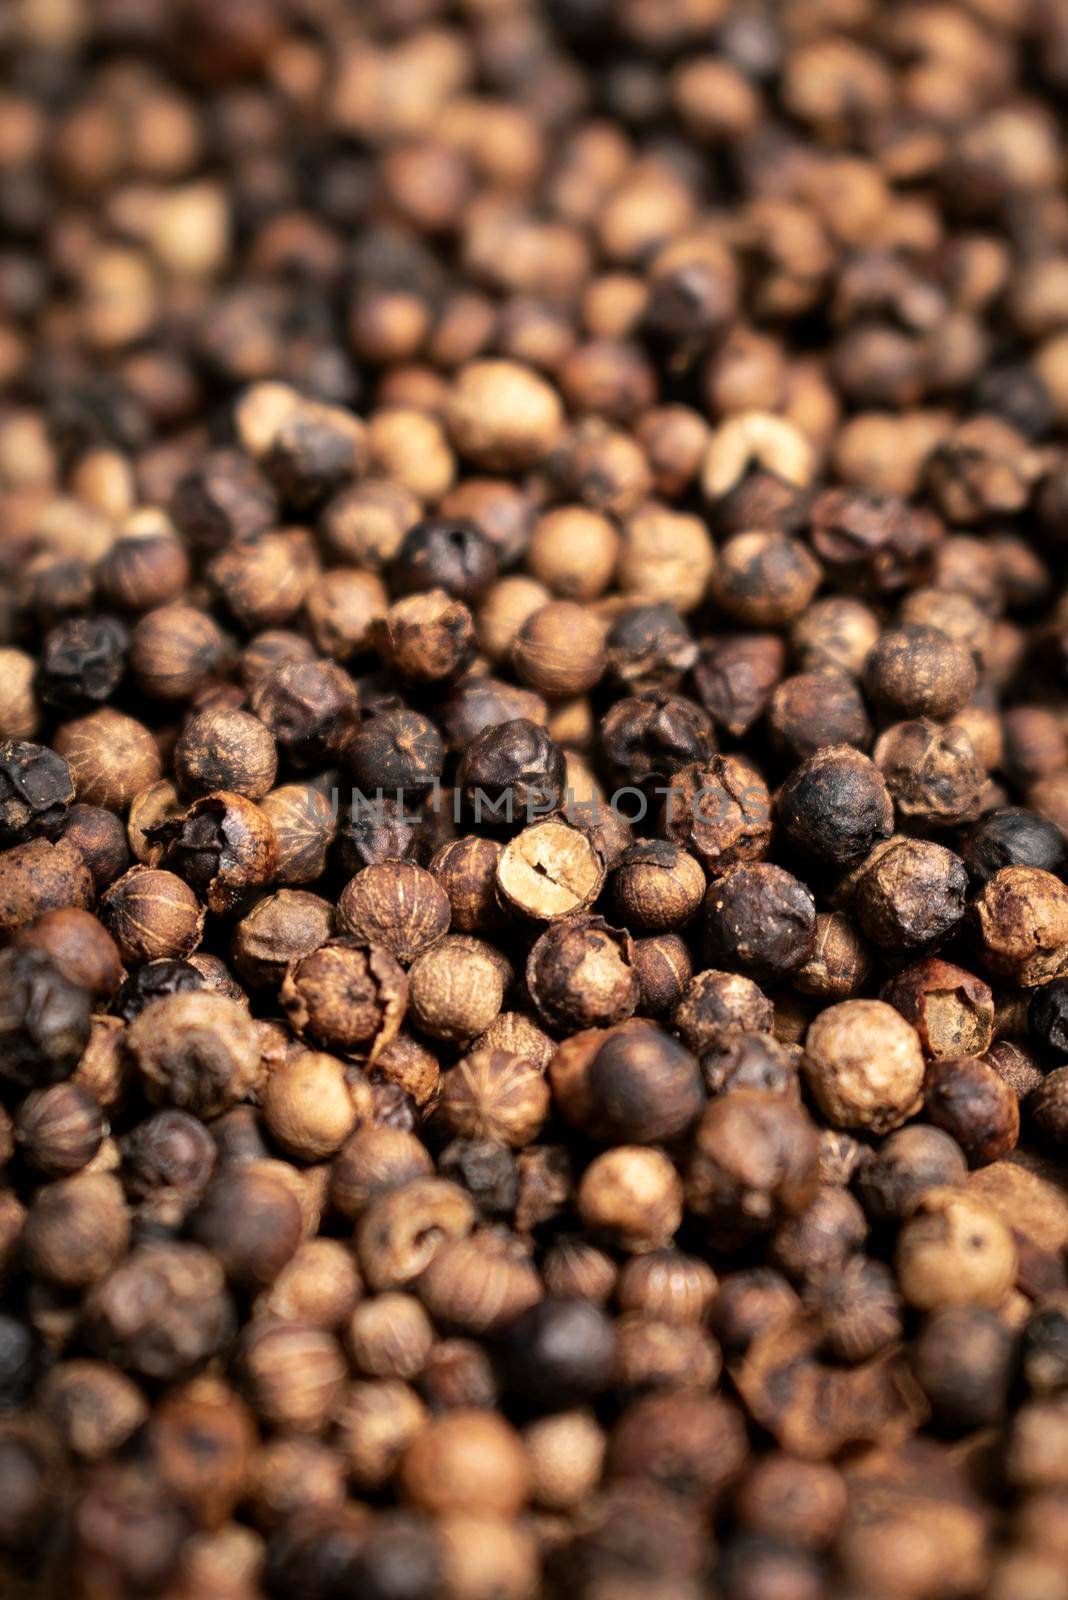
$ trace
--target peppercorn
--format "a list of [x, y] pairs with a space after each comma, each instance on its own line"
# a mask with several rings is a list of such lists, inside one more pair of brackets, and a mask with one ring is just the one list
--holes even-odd
[[712, 579], [712, 592], [718, 606], [732, 619], [751, 627], [780, 627], [801, 614], [813, 598], [822, 577], [820, 565], [808, 549], [798, 541], [774, 532], [753, 531], [736, 534], [721, 548], [719, 562]]
[[338, 902], [338, 922], [343, 931], [360, 939], [381, 944], [404, 965], [410, 965], [415, 958], [445, 935], [449, 928], [450, 906], [445, 891], [428, 871], [411, 863], [397, 861], [366, 867], [347, 883]]
[[280, 751], [295, 768], [321, 767], [348, 751], [359, 716], [359, 700], [355, 683], [343, 669], [332, 661], [290, 661], [285, 661], [265, 672], [250, 690], [250, 709], [271, 734]]
[[975, 687], [976, 671], [970, 653], [938, 630], [918, 623], [884, 631], [868, 657], [865, 673], [866, 690], [884, 711], [896, 717], [945, 717], [960, 709], [969, 699]]
[[455, 677], [466, 665], [473, 651], [474, 625], [470, 611], [463, 603], [449, 596], [444, 589], [434, 589], [426, 593], [414, 594], [395, 602], [372, 626], [371, 633], [376, 648], [384, 664], [412, 684], [429, 684]]
[[932, 944], [952, 932], [964, 915], [968, 885], [967, 874], [959, 857], [943, 846], [928, 841], [895, 836], [877, 847], [862, 865], [856, 878], [855, 907], [862, 933], [883, 951], [911, 952]]
[[345, 1218], [353, 1222], [377, 1195], [402, 1186], [414, 1179], [432, 1175], [433, 1164], [425, 1147], [411, 1132], [386, 1126], [364, 1127], [350, 1135], [331, 1164], [330, 1175], [330, 1195], [333, 1208]]
[[845, 866], [862, 858], [893, 832], [893, 803], [875, 763], [847, 745], [834, 745], [817, 752], [794, 769], [778, 793], [778, 816], [788, 837], [800, 850], [819, 861]]
[[579, 916], [562, 919], [550, 925], [533, 946], [527, 964], [526, 980], [534, 1005], [549, 1027], [564, 1032], [577, 1028], [607, 1026], [631, 1016], [639, 1000], [638, 982], [631, 958], [629, 936], [611, 928], [599, 917]]
[[739, 974], [706, 969], [695, 976], [689, 983], [672, 1016], [672, 1025], [693, 1052], [699, 1056], [717, 1038], [723, 1029], [733, 1028], [764, 1032], [770, 1029], [773, 1016], [772, 1004], [751, 979]]
[[1066, 864], [1064, 836], [1055, 824], [1023, 808], [1007, 807], [987, 812], [964, 837], [961, 844], [961, 854], [973, 883], [983, 887], [1003, 868], [1013, 866], [1035, 868], [1058, 876], [1062, 875]]
[[45, 1415], [53, 1424], [67, 1449], [83, 1461], [98, 1461], [119, 1449], [145, 1421], [148, 1415], [148, 1403], [137, 1385], [114, 1368], [102, 1362], [80, 1359], [62, 1361], [48, 1373], [42, 1384], [41, 1403]]
[[268, 1131], [283, 1150], [301, 1160], [322, 1160], [339, 1150], [362, 1117], [370, 1111], [369, 1089], [357, 1072], [330, 1055], [306, 1052], [297, 1054], [270, 1073], [263, 1091], [263, 1114]]
[[386, 948], [347, 937], [331, 939], [289, 966], [279, 996], [295, 1031], [326, 1048], [367, 1057], [372, 1061], [397, 1033], [408, 1003], [408, 983], [403, 970]]
[[578, 1187], [577, 1206], [584, 1225], [604, 1242], [637, 1255], [668, 1244], [681, 1224], [683, 1213], [683, 1188], [676, 1169], [663, 1153], [651, 1148], [619, 1145], [595, 1158], [585, 1171]]
[[362, 1211], [356, 1230], [356, 1248], [361, 1271], [370, 1288], [377, 1291], [409, 1284], [429, 1265], [440, 1246], [450, 1238], [462, 1238], [470, 1232], [475, 1220], [474, 1205], [462, 1189], [438, 1178], [416, 1178], [376, 1193]]
[[563, 752], [543, 727], [521, 716], [484, 729], [467, 747], [456, 778], [466, 806], [470, 808], [476, 822], [499, 827], [514, 827], [532, 821], [539, 812], [555, 809], [564, 794], [565, 770]]
[[880, 998], [895, 1007], [916, 1030], [925, 1054], [939, 1059], [963, 1056], [982, 1056], [989, 1047], [993, 1037], [995, 1017], [993, 997], [987, 985], [974, 974], [936, 958], [928, 958], [902, 969], [884, 985]]
[[117, 1180], [107, 1174], [79, 1173], [39, 1188], [28, 1211], [21, 1239], [22, 1252], [31, 1271], [53, 1283], [72, 1289], [82, 1289], [102, 1281], [123, 1258], [129, 1246], [130, 1220], [123, 1191]]
[[44, 638], [35, 684], [38, 701], [52, 711], [63, 713], [86, 711], [109, 700], [124, 675], [129, 637], [126, 628], [115, 618], [103, 615], [92, 618], [70, 618], [56, 625]]
[[1068, 890], [1054, 874], [1033, 866], [1013, 865], [998, 869], [984, 885], [973, 905], [982, 962], [991, 972], [1029, 989], [1068, 973]]
[[601, 678], [605, 665], [605, 643], [601, 624], [586, 609], [567, 601], [553, 601], [533, 612], [518, 631], [512, 653], [513, 666], [523, 682], [551, 699], [564, 698], [590, 690]]
[[1011, 1232], [996, 1213], [957, 1189], [936, 1187], [923, 1193], [899, 1234], [896, 1255], [898, 1282], [907, 1302], [919, 1310], [932, 1311], [969, 1304], [998, 1307], [1013, 1284], [1017, 1263], [1017, 1250]]
[[126, 831], [120, 818], [104, 808], [76, 803], [68, 811], [63, 837], [79, 850], [90, 872], [97, 892], [103, 890], [129, 866], [130, 860]]
[[310, 953], [330, 938], [334, 931], [334, 912], [330, 904], [319, 896], [301, 890], [283, 889], [258, 901], [236, 926], [231, 943], [231, 954], [236, 970], [250, 986], [278, 989], [290, 962]]
[[411, 1014], [418, 1026], [435, 1038], [459, 1042], [474, 1038], [487, 1029], [500, 1009], [505, 987], [500, 968], [484, 949], [466, 944], [462, 936], [449, 935], [418, 957], [409, 971]]
[[646, 1028], [609, 1037], [592, 1058], [587, 1075], [592, 1125], [607, 1139], [633, 1144], [664, 1142], [684, 1132], [701, 1112], [704, 1099], [698, 1068], [690, 1053], [657, 1028]]
[[429, 862], [429, 871], [447, 895], [451, 909], [451, 926], [455, 932], [490, 932], [505, 920], [496, 897], [496, 870], [502, 847], [497, 841], [476, 835], [467, 835], [443, 845]]
[[129, 672], [137, 687], [152, 698], [169, 702], [189, 700], [220, 666], [226, 653], [226, 639], [218, 625], [209, 615], [187, 604], [175, 602], [148, 611], [138, 620], [131, 633], [129, 649]]
[[124, 521], [114, 542], [97, 565], [95, 574], [98, 590], [105, 602], [126, 611], [143, 612], [177, 599], [189, 579], [189, 558], [175, 528], [165, 516], [143, 510], [134, 513]]
[[548, 820], [528, 825], [503, 848], [496, 862], [495, 878], [498, 897], [505, 907], [533, 920], [549, 921], [582, 911], [596, 899], [604, 882], [604, 866], [599, 854], [584, 833], [559, 820]]
[[99, 1149], [107, 1128], [99, 1104], [87, 1090], [76, 1083], [67, 1082], [36, 1090], [27, 1095], [19, 1108], [15, 1124], [15, 1139], [29, 1165], [51, 1177], [66, 1177], [88, 1165]]
[[33, 657], [18, 649], [6, 647], [0, 649], [0, 734], [5, 739], [32, 739], [39, 727], [40, 715], [34, 691], [36, 663]]
[[969, 1305], [938, 1310], [927, 1320], [914, 1345], [913, 1368], [940, 1428], [954, 1435], [969, 1432], [998, 1422], [1004, 1411], [1013, 1374], [1014, 1347], [1010, 1330], [999, 1316], [980, 1305]]
[[548, 1085], [537, 1069], [507, 1051], [493, 1048], [474, 1051], [443, 1075], [439, 1113], [452, 1133], [466, 1137], [496, 1140], [513, 1148], [528, 1144], [536, 1137], [546, 1117], [550, 1098]]
[[63, 724], [54, 735], [54, 748], [67, 762], [79, 801], [119, 811], [125, 810], [136, 795], [161, 777], [160, 755], [155, 741], [143, 724], [107, 706], [76, 721]]
[[239, 451], [223, 449], [210, 452], [177, 483], [169, 508], [175, 524], [194, 549], [204, 551], [219, 550], [235, 539], [252, 539], [278, 523], [277, 503], [271, 488], [253, 462]]
[[48, 747], [16, 739], [6, 739], [0, 745], [0, 845], [10, 846], [38, 836], [54, 838], [65, 830], [75, 789], [68, 763]]
[[41, 950], [10, 948], [0, 953], [0, 1077], [22, 1089], [70, 1078], [89, 1040], [91, 1003], [88, 991], [72, 980], [52, 957]]
[[688, 848], [711, 874], [717, 877], [742, 864], [761, 859], [767, 852], [771, 837], [771, 800], [766, 786], [756, 770], [735, 756], [712, 756], [708, 762], [688, 764], [675, 772], [665, 793], [661, 827], [669, 839]]
[[187, 811], [146, 829], [147, 841], [163, 846], [163, 861], [202, 897], [209, 910], [217, 914], [239, 911], [256, 889], [272, 880], [277, 852], [272, 827], [260, 809], [242, 794], [219, 789], [194, 801]]
[[340, 1395], [347, 1367], [339, 1345], [331, 1333], [296, 1323], [263, 1319], [250, 1325], [242, 1341], [241, 1360], [249, 1398], [258, 1415], [270, 1426], [299, 1433], [318, 1433]]
[[208, 1183], [188, 1221], [190, 1236], [218, 1259], [232, 1284], [252, 1290], [270, 1284], [294, 1254], [301, 1236], [301, 1214], [296, 1200], [286, 1187], [267, 1172], [250, 1165], [225, 1167]]
[[685, 940], [680, 934], [666, 933], [638, 939], [633, 942], [632, 959], [638, 976], [640, 993], [638, 1012], [652, 1016], [658, 1016], [671, 1012], [680, 1000], [693, 974], [693, 960]]
[[817, 1146], [815, 1130], [804, 1111], [784, 1096], [757, 1089], [740, 1089], [709, 1103], [697, 1124], [687, 1169], [686, 1188], [688, 1208], [705, 1219], [715, 1243], [728, 1249], [804, 1210], [815, 1195], [817, 1184]]
[[448, 426], [460, 454], [488, 471], [512, 471], [536, 464], [555, 445], [562, 426], [562, 406], [554, 389], [529, 368], [519, 362], [498, 360], [472, 361], [461, 368], [448, 398]]
[[114, 882], [99, 900], [100, 917], [125, 960], [131, 963], [187, 955], [200, 943], [204, 924], [204, 912], [191, 888], [172, 872], [136, 865]]
[[205, 1116], [217, 1115], [244, 1098], [256, 1084], [260, 1073], [260, 1052], [254, 1025], [246, 1010], [234, 1001], [207, 991], [177, 992], [151, 1002], [128, 1026], [125, 1045], [150, 1098]]
[[1009, 1085], [989, 1066], [973, 1056], [934, 1060], [928, 1064], [924, 1089], [924, 1109], [931, 1122], [952, 1135], [961, 1147], [971, 1167], [982, 1166], [999, 1159], [1015, 1147], [1020, 1132], [1020, 1115], [1017, 1099]]
[[707, 960], [714, 966], [739, 966], [756, 981], [786, 976], [802, 964], [810, 955], [815, 939], [815, 907], [810, 891], [783, 868], [763, 862], [735, 867], [710, 885], [704, 900], [704, 943]]
[[377, 713], [358, 729], [347, 751], [347, 762], [362, 795], [380, 797], [383, 791], [418, 796], [434, 787], [444, 771], [445, 753], [439, 732], [429, 719], [416, 712], [400, 709]]
[[272, 787], [277, 769], [277, 754], [272, 736], [257, 718], [244, 711], [207, 711], [191, 718], [184, 727], [174, 751], [174, 766], [177, 782], [183, 793], [192, 798], [221, 790], [230, 791], [254, 800], [262, 799]]
[[310, 883], [321, 877], [326, 867], [327, 852], [336, 832], [337, 814], [329, 799], [310, 785], [292, 784], [274, 789], [259, 802], [260, 811], [267, 819], [274, 833], [276, 852], [275, 880], [288, 886]]

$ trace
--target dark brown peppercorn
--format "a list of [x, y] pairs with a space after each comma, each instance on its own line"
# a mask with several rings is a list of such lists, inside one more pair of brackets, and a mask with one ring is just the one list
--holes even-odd
[[94, 1289], [86, 1303], [86, 1331], [91, 1347], [102, 1357], [145, 1378], [172, 1382], [192, 1372], [218, 1352], [232, 1334], [234, 1315], [221, 1266], [210, 1253], [193, 1244], [169, 1243], [138, 1246]]
[[657, 1017], [672, 1012], [681, 999], [693, 974], [693, 959], [685, 939], [680, 934], [667, 933], [636, 939], [633, 944], [632, 959], [639, 979], [640, 993], [639, 1012]]
[[1034, 987], [1068, 973], [1068, 888], [1050, 872], [1029, 866], [1008, 866], [997, 871], [985, 884], [974, 905], [982, 961], [989, 971], [1025, 987]]
[[761, 863], [750, 866], [738, 866], [710, 886], [704, 902], [704, 942], [707, 959], [715, 967], [736, 966], [758, 981], [781, 978], [795, 970], [810, 955], [815, 937], [815, 908], [811, 894], [796, 878], [778, 866]]
[[207, 711], [191, 718], [184, 727], [174, 751], [174, 767], [177, 782], [183, 793], [193, 798], [222, 790], [233, 792], [253, 800], [262, 799], [272, 787], [277, 769], [277, 753], [272, 735], [257, 718], [244, 711]]
[[218, 450], [210, 453], [178, 483], [170, 507], [173, 521], [195, 549], [207, 551], [221, 549], [233, 539], [253, 538], [277, 523], [277, 503], [269, 485], [247, 456], [235, 450]]
[[786, 648], [776, 634], [757, 633], [723, 637], [703, 645], [693, 676], [699, 698], [713, 720], [735, 739], [743, 736], [762, 714], [772, 691], [782, 675], [786, 662]]
[[126, 830], [120, 817], [104, 808], [77, 803], [70, 808], [63, 834], [64, 838], [78, 849], [86, 863], [98, 892], [105, 888], [126, 869], [130, 862]]
[[949, 828], [974, 820], [979, 813], [986, 778], [967, 733], [959, 727], [941, 727], [925, 718], [891, 725], [877, 740], [872, 757], [883, 776], [900, 816], [930, 828]]
[[610, 707], [600, 724], [599, 735], [602, 751], [621, 782], [638, 785], [666, 784], [681, 768], [706, 761], [714, 749], [714, 737], [711, 720], [705, 710], [693, 701], [664, 691], [654, 691], [640, 698], [623, 698]]
[[389, 580], [395, 593], [405, 596], [439, 588], [461, 601], [477, 601], [491, 585], [496, 577], [497, 563], [492, 541], [473, 523], [462, 518], [431, 518], [417, 523], [408, 530], [389, 569]]
[[865, 681], [868, 692], [880, 707], [889, 714], [901, 718], [950, 715], [966, 704], [976, 685], [976, 670], [970, 653], [937, 629], [917, 624], [909, 624], [883, 633], [869, 656], [865, 671]]
[[24, 1089], [70, 1077], [90, 1037], [91, 998], [86, 990], [72, 981], [52, 958], [40, 950], [10, 948], [0, 954], [0, 1077]]
[[61, 714], [86, 711], [108, 700], [118, 686], [124, 674], [129, 637], [126, 627], [114, 617], [103, 616], [67, 619], [51, 630], [44, 639], [35, 684], [40, 703]]
[[688, 985], [672, 1017], [672, 1025], [690, 1049], [699, 1055], [726, 1030], [770, 1031], [775, 1009], [753, 980], [740, 974], [708, 969], [697, 974]]
[[1004, 1410], [1012, 1378], [1014, 1349], [1010, 1329], [996, 1313], [981, 1306], [961, 1306], [938, 1311], [928, 1319], [915, 1342], [912, 1367], [927, 1398], [939, 1427], [953, 1434], [970, 1432], [998, 1421]]
[[735, 756], [713, 756], [707, 763], [685, 766], [674, 774], [664, 798], [661, 826], [666, 836], [695, 855], [709, 873], [717, 877], [740, 865], [762, 859], [769, 847], [772, 830], [772, 810], [770, 794], [760, 774], [746, 762]]
[[0, 853], [0, 930], [6, 934], [33, 922], [46, 913], [68, 907], [88, 908], [93, 898], [93, 883], [81, 853], [67, 839], [61, 839], [54, 844], [44, 839], [33, 839]]
[[793, 985], [803, 994], [830, 1000], [839, 1000], [854, 997], [862, 991], [871, 972], [872, 960], [871, 953], [851, 919], [843, 912], [819, 912], [816, 918], [815, 940], [810, 955], [793, 975]]
[[814, 860], [845, 867], [861, 859], [893, 832], [894, 810], [892, 800], [876, 765], [860, 752], [840, 744], [819, 751], [794, 769], [779, 792], [777, 812], [783, 828], [793, 844]]
[[701, 1058], [701, 1074], [706, 1088], [712, 1096], [743, 1088], [757, 1088], [787, 1095], [798, 1101], [800, 1092], [796, 1052], [792, 1053], [771, 1034], [728, 1029], [710, 1041]]
[[34, 1091], [21, 1103], [15, 1123], [15, 1139], [29, 1165], [51, 1177], [63, 1177], [79, 1171], [93, 1159], [107, 1130], [100, 1106], [89, 1092], [76, 1083], [67, 1082]]
[[384, 711], [372, 717], [358, 729], [347, 751], [349, 768], [361, 793], [372, 806], [383, 790], [389, 795], [403, 794], [418, 797], [433, 788], [444, 772], [445, 752], [439, 732], [431, 721], [417, 712], [397, 709]]
[[473, 651], [474, 625], [469, 608], [442, 589], [435, 589], [425, 594], [412, 594], [395, 602], [386, 613], [372, 624], [372, 637], [383, 664], [413, 685], [433, 684], [456, 677], [466, 665]]
[[189, 884], [212, 912], [223, 915], [240, 909], [254, 891], [272, 880], [276, 859], [276, 847], [272, 825], [260, 808], [242, 794], [220, 790], [197, 799], [184, 813], [146, 829], [146, 839], [163, 847], [163, 862]]
[[731, 1248], [803, 1211], [815, 1196], [818, 1180], [818, 1149], [815, 1128], [804, 1111], [784, 1096], [755, 1089], [740, 1089], [708, 1104], [698, 1123], [687, 1168], [687, 1201], [692, 1212], [706, 1219], [711, 1240], [720, 1248]]
[[960, 858], [941, 844], [897, 836], [878, 847], [858, 875], [855, 899], [856, 916], [864, 935], [883, 951], [912, 952], [943, 938], [955, 928], [964, 915], [968, 886], [967, 874]]
[[983, 1166], [999, 1159], [1014, 1148], [1019, 1137], [1020, 1117], [1017, 1100], [1008, 1084], [989, 1066], [972, 1056], [937, 1059], [928, 1064], [924, 1086], [924, 1111], [930, 1121], [950, 1134], [959, 1144], [971, 1166]]
[[208, 1184], [188, 1222], [190, 1237], [220, 1261], [231, 1283], [247, 1289], [257, 1289], [270, 1284], [294, 1254], [301, 1238], [301, 1212], [291, 1192], [267, 1172], [251, 1166], [225, 1168]]
[[319, 896], [301, 890], [283, 889], [258, 901], [236, 926], [231, 943], [231, 956], [236, 970], [250, 987], [279, 988], [289, 963], [309, 954], [330, 938], [334, 931], [334, 911], [332, 906]]
[[0, 846], [6, 847], [39, 836], [52, 838], [64, 831], [74, 794], [74, 785], [68, 763], [48, 747], [16, 739], [6, 739], [0, 745]]
[[315, 882], [325, 871], [327, 852], [337, 829], [337, 813], [329, 798], [310, 785], [292, 784], [271, 791], [260, 803], [260, 809], [273, 829], [276, 848], [275, 880], [288, 886]]
[[967, 1174], [967, 1165], [961, 1148], [950, 1135], [929, 1125], [918, 1124], [895, 1131], [888, 1137], [870, 1161], [861, 1165], [857, 1179], [857, 1191], [872, 1222], [902, 1219], [911, 1211], [923, 1193], [929, 1189], [963, 1183]]
[[698, 646], [688, 626], [671, 603], [636, 605], [613, 622], [605, 637], [606, 668], [610, 677], [623, 688], [639, 692], [659, 691], [666, 692], [677, 687], [683, 676], [698, 660]]
[[100, 922], [90, 913], [74, 906], [66, 909], [47, 912], [34, 923], [17, 931], [12, 942], [20, 947], [39, 949], [51, 956], [73, 981], [90, 992], [98, 1004], [106, 1004], [112, 1000], [122, 980], [123, 970], [118, 948]]
[[359, 700], [355, 683], [338, 664], [326, 661], [286, 661], [266, 672], [253, 687], [249, 698], [252, 712], [269, 731], [281, 752], [293, 766], [304, 769], [337, 760], [349, 747], [359, 716]]
[[871, 728], [859, 689], [849, 677], [832, 669], [789, 676], [777, 686], [769, 700], [767, 718], [772, 741], [777, 750], [790, 759], [802, 761], [829, 746], [865, 746], [870, 738]]
[[292, 1025], [299, 1034], [325, 1047], [372, 1060], [396, 1036], [408, 1003], [408, 983], [403, 970], [387, 949], [347, 937], [330, 940], [289, 967], [279, 995]]
[[700, 1114], [704, 1101], [700, 1072], [691, 1054], [668, 1035], [655, 1028], [646, 1028], [610, 1036], [595, 1054], [588, 1068], [588, 1090], [593, 1123], [606, 1141], [634, 1144], [665, 1142], [683, 1133]]
[[502, 847], [498, 841], [475, 835], [467, 835], [442, 846], [429, 862], [429, 870], [447, 895], [451, 909], [451, 928], [460, 933], [490, 932], [506, 920], [496, 897], [496, 870]]
[[531, 950], [526, 976], [532, 1000], [549, 1027], [563, 1032], [586, 1027], [603, 1027], [625, 1020], [636, 1008], [639, 997], [638, 979], [631, 960], [629, 936], [610, 927], [599, 917], [580, 916], [561, 920], [548, 928]]
[[565, 779], [564, 753], [543, 727], [525, 718], [516, 718], [485, 729], [469, 745], [460, 764], [457, 782], [464, 800], [476, 824], [503, 827], [519, 827], [543, 812], [554, 809], [562, 798]]

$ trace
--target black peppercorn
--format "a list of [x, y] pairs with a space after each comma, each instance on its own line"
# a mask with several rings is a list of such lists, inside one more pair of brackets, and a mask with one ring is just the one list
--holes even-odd
[[1068, 980], [1060, 979], [1035, 990], [1028, 1008], [1028, 1026], [1031, 1036], [1039, 1045], [1049, 1049], [1060, 1056], [1068, 1056]]
[[393, 796], [404, 794], [416, 797], [432, 789], [444, 772], [445, 752], [439, 732], [428, 718], [414, 711], [400, 709], [380, 712], [358, 728], [347, 753], [349, 768], [361, 794], [372, 807], [383, 793]]
[[621, 687], [634, 691], [674, 689], [697, 661], [698, 647], [691, 631], [673, 605], [663, 603], [637, 606], [627, 611], [613, 623], [605, 638], [607, 672]]
[[594, 1400], [612, 1381], [615, 1353], [615, 1339], [611, 1320], [591, 1301], [574, 1298], [549, 1297], [519, 1314], [505, 1333], [504, 1354], [508, 1385], [518, 1404], [542, 1412], [561, 1411]]
[[657, 1028], [650, 1027], [610, 1036], [597, 1052], [588, 1069], [588, 1088], [592, 1117], [607, 1141], [629, 1144], [660, 1143], [682, 1134], [700, 1114], [705, 1098], [697, 1064], [688, 1050]]
[[[36, 1375], [37, 1355], [33, 1333], [30, 1327], [16, 1316], [0, 1313], [0, 1412], [16, 1411], [25, 1404], [32, 1390]], [[10, 1481], [4, 1476], [5, 1486]]]
[[1062, 876], [1068, 863], [1064, 835], [1054, 823], [1024, 808], [1006, 807], [986, 813], [963, 837], [960, 852], [973, 884], [982, 886], [1004, 867], [1017, 866], [1033, 867]]
[[90, 710], [108, 700], [122, 679], [129, 639], [126, 627], [115, 618], [104, 616], [69, 619], [53, 628], [44, 639], [35, 684], [40, 702], [58, 713], [76, 713]]
[[516, 718], [485, 729], [469, 745], [461, 761], [457, 780], [464, 802], [476, 824], [501, 828], [522, 827], [540, 814], [555, 809], [562, 797], [566, 775], [564, 753], [543, 727], [525, 718]]
[[126, 828], [121, 817], [101, 807], [77, 803], [70, 807], [63, 836], [78, 849], [86, 863], [98, 892], [104, 889], [128, 867], [130, 859]]
[[496, 578], [497, 562], [493, 543], [474, 523], [461, 518], [433, 517], [416, 523], [406, 534], [388, 572], [391, 589], [399, 596], [440, 589], [465, 602], [476, 601], [488, 590]]
[[856, 885], [855, 905], [857, 918], [864, 935], [882, 950], [901, 953], [916, 951], [950, 934], [964, 916], [968, 886], [967, 874], [960, 858], [945, 847], [928, 841], [896, 837], [877, 847], [861, 870]]
[[764, 862], [749, 866], [740, 866], [713, 882], [706, 893], [704, 907], [704, 935], [707, 960], [713, 967], [737, 967], [757, 981], [779, 979], [801, 966], [813, 948], [816, 929], [815, 903], [809, 889], [782, 868]]
[[73, 983], [48, 955], [33, 948], [10, 948], [0, 953], [0, 1077], [20, 1087], [30, 1088], [70, 1077], [90, 1037], [91, 1000], [88, 991]]
[[55, 837], [63, 830], [74, 798], [74, 783], [66, 760], [47, 746], [9, 738], [0, 743], [0, 846], [12, 845], [36, 836]]
[[267, 672], [254, 684], [250, 696], [251, 710], [272, 735], [278, 747], [292, 765], [299, 768], [320, 767], [334, 761], [347, 750], [360, 714], [358, 692], [352, 678], [333, 661], [284, 661]]
[[873, 762], [849, 745], [835, 745], [817, 752], [795, 768], [783, 785], [778, 798], [778, 814], [784, 830], [796, 847], [815, 860], [845, 867], [865, 856], [877, 844], [891, 836], [895, 809], [882, 776]]
[[152, 1001], [170, 994], [198, 990], [208, 987], [201, 972], [187, 961], [173, 958], [161, 958], [138, 966], [124, 979], [111, 1008], [125, 1022], [131, 1021]]
[[711, 720], [706, 711], [694, 701], [662, 691], [651, 691], [647, 696], [621, 698], [610, 707], [600, 724], [599, 735], [602, 750], [620, 782], [637, 785], [664, 785], [677, 772], [689, 765], [706, 761], [714, 751], [715, 743]]

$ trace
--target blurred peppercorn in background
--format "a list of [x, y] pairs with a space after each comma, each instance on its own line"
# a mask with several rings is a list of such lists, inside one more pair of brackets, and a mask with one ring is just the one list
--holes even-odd
[[1055, 1600], [1068, 1598], [1068, 605], [1068, 7], [1052, 0], [9, 0], [0, 21], [0, 1595], [87, 1600]]

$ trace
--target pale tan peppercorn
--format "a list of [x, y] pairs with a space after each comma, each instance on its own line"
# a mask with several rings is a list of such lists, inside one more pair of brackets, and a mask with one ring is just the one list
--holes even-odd
[[849, 1000], [827, 1008], [814, 1019], [806, 1034], [803, 1067], [808, 1085], [821, 1109], [835, 1127], [868, 1128], [882, 1134], [899, 1126], [921, 1106], [925, 1059], [915, 1030], [892, 1005], [873, 1000]]

